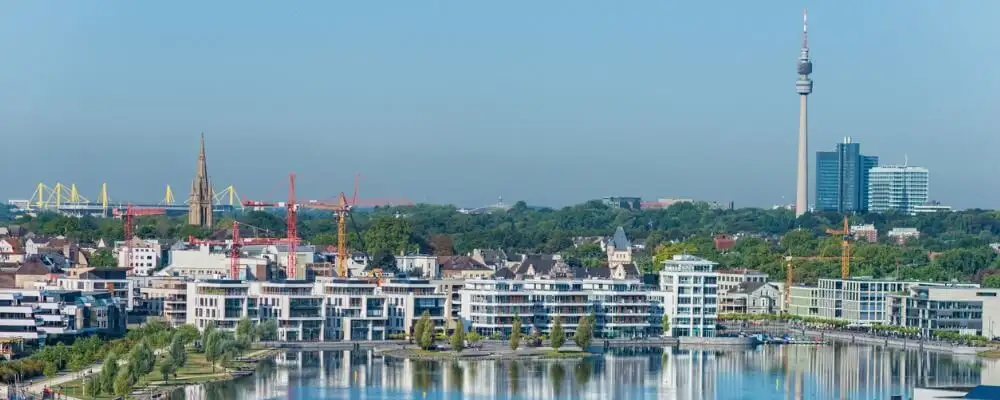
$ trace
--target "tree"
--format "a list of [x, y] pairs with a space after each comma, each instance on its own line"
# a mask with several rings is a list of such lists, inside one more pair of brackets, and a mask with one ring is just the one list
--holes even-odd
[[244, 338], [249, 341], [251, 340], [254, 335], [254, 326], [248, 317], [244, 317], [237, 322], [236, 333], [236, 338]]
[[132, 386], [134, 382], [131, 378], [132, 373], [129, 371], [129, 367], [127, 366], [122, 369], [115, 378], [113, 382], [113, 393], [119, 396], [124, 396], [128, 394], [131, 390]]
[[103, 386], [100, 377], [97, 375], [92, 375], [85, 380], [84, 393], [86, 396], [95, 397], [99, 396], [102, 392]]
[[58, 374], [59, 370], [57, 366], [54, 362], [48, 362], [45, 364], [44, 371], [44, 375], [49, 378], [55, 377]]
[[118, 267], [118, 261], [112, 252], [112, 251], [106, 248], [102, 248], [97, 250], [88, 261], [90, 266], [95, 267]]
[[120, 356], [118, 353], [112, 351], [106, 356], [102, 365], [102, 369], [100, 374], [103, 391], [109, 393], [114, 393], [114, 384], [120, 369], [118, 363]]
[[175, 338], [180, 337], [184, 345], [188, 345], [193, 343], [194, 341], [198, 339], [200, 335], [197, 328], [194, 326], [189, 324], [185, 324], [180, 326], [175, 329]]
[[450, 339], [451, 349], [457, 352], [461, 352], [465, 346], [465, 334], [463, 322], [460, 319], [456, 321], [456, 325], [455, 330]]
[[558, 352], [565, 342], [565, 334], [560, 317], [556, 315], [554, 324], [550, 334], [551, 347]]
[[176, 370], [176, 361], [169, 354], [159, 366], [159, 371], [162, 376], [164, 381], [169, 381], [169, 376], [173, 374]]
[[476, 331], [473, 329], [468, 332], [466, 336], [467, 341], [471, 344], [469, 345], [476, 346], [482, 340], [482, 336]]
[[268, 341], [278, 340], [278, 329], [277, 324], [275, 320], [266, 320], [257, 324], [257, 332], [256, 336], [261, 340]]
[[574, 342], [581, 350], [586, 351], [590, 344], [592, 339], [593, 329], [592, 322], [590, 317], [586, 317], [581, 319], [574, 334], [573, 339]]
[[175, 368], [183, 367], [186, 363], [187, 359], [184, 343], [184, 339], [179, 335], [175, 335], [171, 344], [169, 352], [170, 357], [173, 362]]
[[200, 339], [203, 352], [207, 352], [206, 347], [207, 349], [207, 343], [212, 335], [216, 330], [215, 325], [211, 320], [206, 325], [202, 332]]
[[[414, 337], [420, 347], [426, 350], [433, 344], [434, 332], [434, 327], [433, 323], [430, 319], [430, 315], [428, 311], [425, 311], [414, 327]], [[430, 336], [430, 341], [425, 343], [424, 339], [427, 335], [427, 331], [430, 331], [429, 338]]]
[[521, 320], [519, 316], [515, 315], [512, 326], [511, 334], [509, 340], [509, 345], [512, 350], [516, 351], [519, 347], [522, 333], [521, 330]]
[[433, 250], [433, 255], [438, 256], [450, 256], [454, 255], [454, 246], [450, 235], [437, 233], [430, 236], [430, 246]]
[[994, 274], [985, 277], [982, 282], [982, 286], [985, 288], [1000, 288], [1000, 274]]
[[673, 336], [671, 335], [670, 326], [670, 318], [666, 313], [663, 317], [662, 322], [662, 329], [663, 335], [668, 336]]

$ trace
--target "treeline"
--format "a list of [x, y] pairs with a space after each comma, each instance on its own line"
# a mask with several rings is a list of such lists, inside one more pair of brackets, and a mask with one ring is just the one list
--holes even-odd
[[[726, 267], [760, 269], [779, 279], [785, 278], [784, 256], [832, 258], [795, 261], [798, 280], [807, 281], [839, 275], [839, 239], [824, 233], [827, 228], [840, 228], [842, 216], [835, 213], [810, 213], [797, 218], [788, 209], [719, 209], [703, 203], [680, 203], [664, 209], [650, 210], [613, 209], [595, 201], [559, 209], [533, 208], [519, 202], [508, 210], [484, 214], [462, 214], [453, 206], [428, 205], [356, 211], [348, 226], [348, 244], [353, 251], [365, 250], [382, 268], [391, 267], [393, 255], [416, 252], [439, 255], [464, 254], [475, 248], [501, 248], [511, 253], [562, 253], [571, 264], [592, 267], [604, 264], [604, 255], [596, 245], [573, 246], [575, 237], [609, 236], [621, 225], [635, 242], [644, 242], [646, 250], [635, 254], [636, 264], [648, 271], [655, 271], [662, 258], [683, 251], [713, 259]], [[851, 225], [874, 224], [879, 231], [878, 243], [856, 242], [852, 267], [855, 274], [881, 277], [894, 276], [910, 279], [970, 279], [978, 281], [995, 273], [998, 259], [988, 245], [1000, 241], [1000, 213], [986, 209], [916, 215], [862, 214], [850, 216]], [[22, 218], [18, 221], [37, 233], [48, 235], [60, 234], [85, 240], [121, 239], [121, 220], [65, 217], [43, 213], [36, 218]], [[214, 232], [186, 225], [186, 218], [139, 217], [135, 233], [147, 238], [225, 237], [233, 219], [223, 217]], [[300, 211], [297, 230], [301, 238], [316, 245], [331, 245], [337, 243], [337, 223], [329, 212]], [[236, 216], [244, 230], [243, 236], [285, 236], [285, 216], [280, 212], [249, 212]], [[711, 238], [718, 233], [746, 233], [753, 237], [738, 241], [734, 249], [724, 252], [715, 251]], [[922, 236], [901, 246], [889, 242], [886, 233], [894, 227], [918, 228]]]

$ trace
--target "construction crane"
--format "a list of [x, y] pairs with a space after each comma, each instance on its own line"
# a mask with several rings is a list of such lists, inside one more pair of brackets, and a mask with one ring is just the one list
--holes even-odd
[[286, 270], [286, 277], [289, 279], [294, 279], [296, 271], [297, 261], [296, 247], [300, 240], [297, 235], [297, 221], [296, 214], [299, 204], [296, 203], [295, 194], [295, 173], [289, 173], [289, 181], [288, 202], [276, 202], [244, 201], [242, 204], [247, 207], [261, 208], [264, 207], [278, 207], [285, 208], [287, 213], [286, 218], [287, 225], [286, 232], [286, 237], [279, 242], [286, 244], [288, 248], [288, 254]]
[[[355, 175], [354, 194], [349, 202], [345, 193], [341, 192], [338, 197], [338, 201], [332, 204], [315, 201], [311, 201], [301, 204], [305, 207], [333, 212], [336, 219], [338, 236], [337, 243], [337, 259], [336, 268], [338, 276], [347, 278], [349, 274], [348, 267], [349, 252], [347, 248], [347, 220], [349, 219], [360, 241], [362, 252], [366, 252], [364, 257], [368, 258], [360, 231], [352, 213], [353, 209], [357, 207], [375, 207], [389, 204], [408, 205], [413, 204], [406, 200], [394, 202], [386, 202], [382, 200], [370, 200], [361, 202], [357, 199], [360, 175]], [[377, 269], [377, 282], [381, 282], [382, 270]]]
[[825, 233], [832, 235], [841, 235], [842, 239], [841, 250], [841, 271], [842, 279], [848, 279], [850, 276], [850, 264], [851, 254], [850, 243], [851, 235], [848, 216], [844, 215], [842, 228], [838, 230], [832, 229], [827, 229]]
[[137, 207], [129, 204], [123, 212], [118, 209], [114, 209], [115, 216], [122, 218], [124, 226], [124, 243], [125, 261], [126, 267], [130, 267], [132, 262], [132, 242], [134, 226], [133, 218], [139, 216], [165, 215], [166, 210], [161, 208]]

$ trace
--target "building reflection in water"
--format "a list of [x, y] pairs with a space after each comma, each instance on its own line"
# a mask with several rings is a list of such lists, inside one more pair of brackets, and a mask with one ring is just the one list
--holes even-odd
[[383, 358], [370, 351], [339, 351], [288, 353], [262, 365], [254, 376], [233, 382], [188, 387], [174, 395], [174, 399], [307, 399], [342, 398], [384, 399], [677, 399], [859, 399], [889, 399], [891, 395], [908, 393], [916, 386], [1000, 384], [1000, 366], [995, 362], [932, 353], [849, 345], [799, 346], [762, 346], [752, 349], [687, 349], [683, 348], [619, 349], [584, 360], [503, 360], [415, 361]]

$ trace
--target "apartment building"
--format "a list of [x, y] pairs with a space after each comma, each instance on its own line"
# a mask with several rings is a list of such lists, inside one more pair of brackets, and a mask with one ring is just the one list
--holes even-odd
[[594, 314], [596, 318], [595, 335], [604, 338], [637, 338], [655, 335], [662, 329], [663, 308], [660, 302], [649, 297], [649, 287], [640, 281], [628, 281], [608, 279], [587, 279], [582, 281], [582, 289], [587, 295], [588, 302], [592, 305]]
[[379, 288], [378, 293], [385, 298], [388, 307], [387, 324], [388, 334], [412, 334], [415, 322], [427, 312], [437, 331], [446, 332], [446, 323], [450, 316], [450, 310], [446, 310], [447, 294], [437, 292], [437, 287], [428, 280], [420, 279], [402, 279], [394, 278], [386, 281]]
[[[123, 241], [114, 242], [114, 251], [117, 255], [118, 267], [126, 268], [130, 268], [130, 274], [142, 276], [147, 276], [160, 267], [162, 258], [162, 249], [158, 240], [152, 239], [141, 239], [135, 236], [127, 243]], [[126, 250], [126, 243], [131, 249], [130, 255]]]
[[187, 280], [176, 278], [151, 279], [146, 285], [140, 285], [139, 290], [140, 295], [137, 304], [137, 310], [145, 315], [158, 318], [176, 327], [187, 323]]
[[326, 330], [324, 340], [380, 340], [389, 339], [386, 330], [386, 320], [388, 315], [387, 306], [385, 298], [376, 294], [377, 285], [371, 281], [356, 279], [336, 279], [320, 284], [320, 289], [326, 301], [325, 311]]
[[738, 288], [742, 283], [766, 283], [769, 277], [768, 274], [752, 269], [740, 268], [742, 269], [732, 269], [718, 270], [718, 284], [717, 291], [719, 295], [723, 295]]
[[69, 336], [80, 336], [96, 334], [118, 336], [125, 334], [127, 313], [124, 302], [104, 291], [92, 292], [50, 289], [36, 290], [14, 289], [0, 289], [0, 338], [19, 338], [29, 342], [44, 344], [46, 339]]
[[127, 310], [131, 312], [136, 306], [136, 298], [135, 294], [138, 290], [135, 281], [128, 279], [126, 268], [98, 268], [86, 271], [75, 276], [66, 276], [58, 278], [55, 282], [56, 287], [68, 290], [76, 290], [86, 292], [92, 292], [101, 291], [110, 293], [127, 305]]
[[318, 341], [324, 338], [324, 323], [326, 318], [324, 314], [324, 297], [319, 293], [313, 292], [316, 287], [315, 283], [307, 281], [288, 280], [272, 282], [251, 282], [251, 296], [258, 295], [259, 319], [264, 320], [273, 319], [277, 321], [278, 329], [278, 340], [297, 341]]
[[436, 256], [424, 255], [401, 255], [395, 257], [396, 270], [409, 276], [433, 279], [439, 277], [439, 266]]
[[648, 288], [639, 281], [629, 281], [605, 279], [542, 279], [519, 280], [489, 279], [476, 279], [467, 281], [462, 291], [461, 314], [463, 318], [472, 329], [485, 336], [510, 337], [515, 316], [520, 317], [524, 333], [529, 333], [532, 327], [547, 335], [554, 325], [556, 317], [560, 318], [567, 335], [572, 335], [582, 319], [592, 314], [596, 316], [594, 336], [607, 338], [628, 337], [644, 337], [656, 335], [662, 319], [661, 308], [656, 300], [651, 299]]
[[660, 295], [665, 313], [670, 317], [671, 336], [715, 337], [718, 311], [718, 287], [719, 273], [714, 270], [717, 263], [691, 255], [682, 254], [665, 261], [660, 274]]
[[972, 285], [948, 286], [916, 285], [910, 287], [903, 293], [891, 294], [887, 296], [886, 306], [889, 324], [900, 326], [915, 327], [919, 328], [922, 335], [930, 335], [936, 330], [949, 330], [964, 334], [979, 335], [992, 338], [1000, 336], [1000, 289], [989, 289], [979, 288]]
[[268, 281], [207, 280], [187, 283], [186, 294], [187, 305], [186, 321], [201, 329], [211, 322], [221, 329], [234, 329], [241, 318], [248, 318], [254, 321], [265, 320], [277, 320], [279, 341], [363, 340], [381, 340], [393, 335], [409, 336], [416, 321], [426, 311], [439, 329], [443, 331], [446, 319], [452, 313], [446, 307], [447, 296], [436, 291], [437, 287], [428, 280], [410, 279], [389, 279], [380, 286], [368, 280], [350, 279], [333, 279], [316, 282], [296, 280]]
[[790, 295], [789, 313], [795, 315], [844, 320], [861, 325], [868, 325], [887, 322], [886, 299], [889, 294], [905, 291], [918, 282], [903, 282], [891, 280], [881, 280], [866, 278], [851, 278], [849, 279], [819, 279], [817, 286], [792, 286]]

